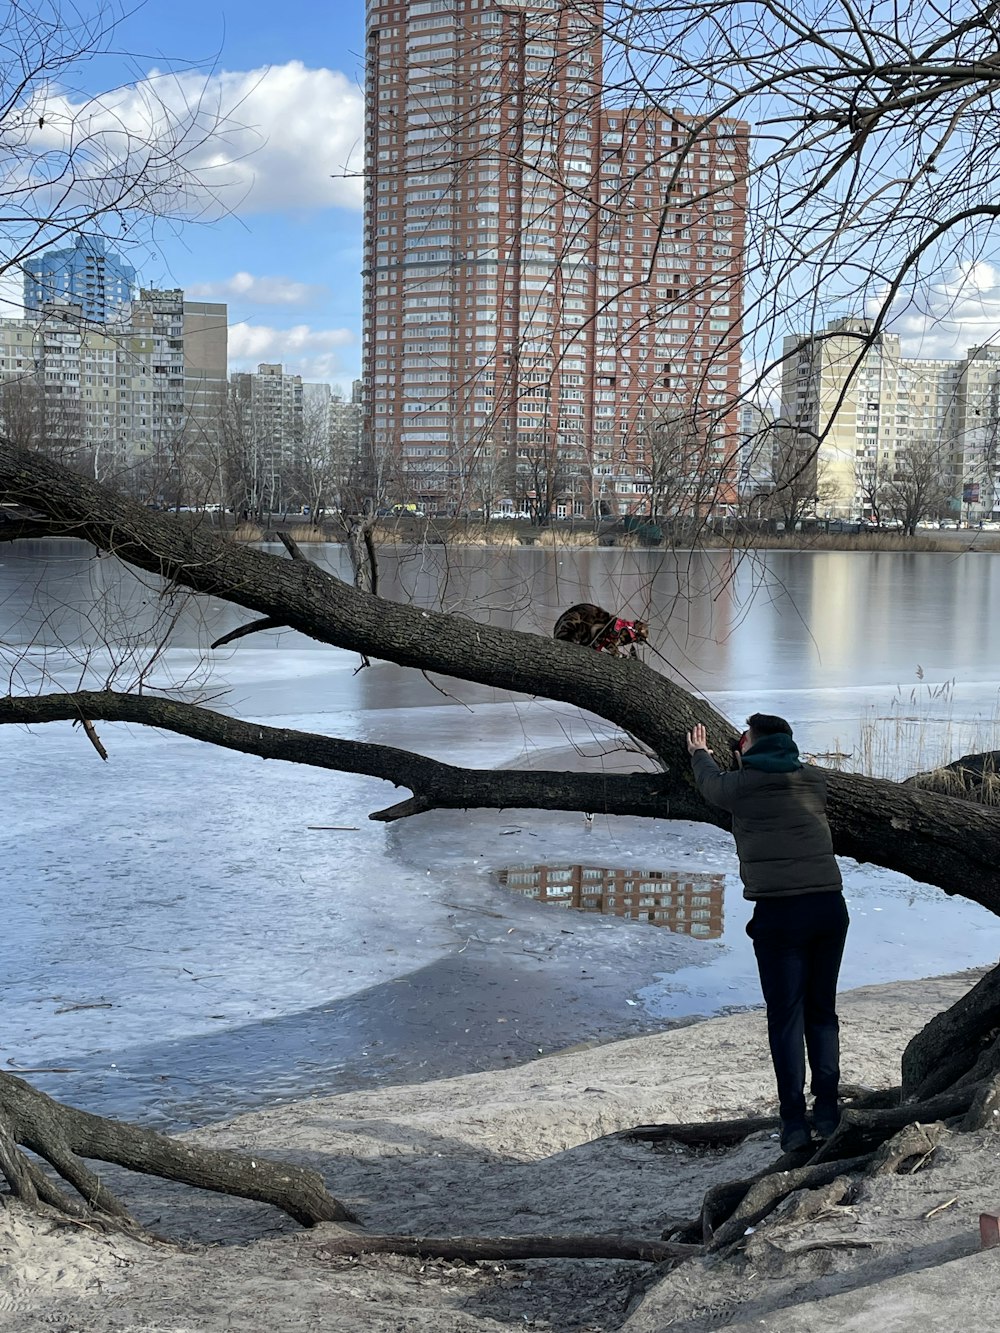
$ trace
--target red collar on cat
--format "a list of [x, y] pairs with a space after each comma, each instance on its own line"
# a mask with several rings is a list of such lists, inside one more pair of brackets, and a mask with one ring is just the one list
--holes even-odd
[[593, 645], [596, 650], [600, 651], [610, 642], [622, 642], [622, 635], [628, 636], [623, 641], [627, 643], [634, 643], [639, 641], [639, 637], [635, 629], [635, 621], [618, 618], [608, 625]]

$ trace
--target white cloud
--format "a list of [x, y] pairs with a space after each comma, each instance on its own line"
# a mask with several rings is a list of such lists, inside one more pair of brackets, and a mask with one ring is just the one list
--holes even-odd
[[[31, 146], [37, 161], [57, 162], [71, 145], [76, 145], [75, 178], [111, 183], [112, 188], [140, 163], [153, 162], [145, 171], [158, 205], [173, 200], [175, 207], [210, 215], [231, 209], [243, 213], [335, 207], [362, 208], [363, 93], [343, 72], [292, 62], [248, 71], [222, 71], [207, 77], [194, 71], [164, 73], [153, 69], [145, 79], [83, 102], [56, 88], [36, 89], [30, 104]], [[131, 192], [124, 206], [151, 204], [150, 193]], [[182, 182], [171, 165], [180, 157], [188, 175]]]
[[245, 271], [240, 271], [221, 281], [191, 284], [185, 288], [188, 297], [195, 300], [238, 301], [268, 305], [308, 305], [323, 297], [328, 290], [321, 285], [306, 284], [283, 276], [257, 276]]
[[983, 260], [957, 267], [944, 281], [926, 290], [919, 299], [912, 298], [892, 312], [889, 328], [900, 336], [903, 355], [910, 357], [935, 358], [956, 358], [964, 356], [969, 348], [991, 343], [1000, 344], [1000, 269]]
[[308, 382], [345, 382], [355, 373], [356, 354], [348, 351], [356, 346], [356, 333], [346, 328], [316, 329], [304, 324], [281, 329], [244, 321], [229, 327], [229, 365], [231, 370], [255, 370], [260, 362], [281, 363], [289, 373], [299, 374]]

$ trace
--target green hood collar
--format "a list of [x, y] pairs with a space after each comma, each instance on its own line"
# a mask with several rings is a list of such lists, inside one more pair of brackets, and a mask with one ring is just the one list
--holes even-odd
[[802, 767], [797, 746], [791, 736], [783, 733], [766, 736], [755, 742], [742, 756], [743, 766], [765, 772], [792, 772]]

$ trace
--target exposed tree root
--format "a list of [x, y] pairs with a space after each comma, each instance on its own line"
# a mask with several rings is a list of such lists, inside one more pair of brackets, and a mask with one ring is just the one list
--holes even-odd
[[[780, 1122], [777, 1115], [712, 1121], [669, 1123], [642, 1125], [622, 1131], [619, 1136], [629, 1141], [644, 1141], [648, 1142], [673, 1141], [687, 1146], [713, 1148], [734, 1146], [753, 1134], [775, 1130]], [[899, 1106], [900, 1088], [876, 1089], [845, 1087], [842, 1092], [851, 1109], [879, 1109]]]
[[648, 1262], [681, 1261], [702, 1254], [702, 1246], [611, 1235], [580, 1236], [455, 1237], [446, 1238], [360, 1234], [324, 1240], [313, 1252], [314, 1257], [324, 1259], [366, 1253], [394, 1253], [430, 1259], [467, 1260], [519, 1260], [541, 1258], [564, 1258], [634, 1260]]
[[988, 1049], [992, 1047], [1000, 1027], [1000, 966], [988, 973], [949, 1009], [935, 1016], [908, 1044], [903, 1054], [901, 1066], [903, 1097], [907, 1100], [925, 1098], [950, 1086], [973, 1068]]
[[918, 1123], [925, 1124], [966, 1114], [978, 1090], [975, 1086], [967, 1086], [942, 1093], [925, 1101], [880, 1110], [862, 1111], [851, 1109], [845, 1110], [835, 1133], [820, 1146], [813, 1159], [818, 1163], [857, 1155], [861, 1151], [874, 1152], [891, 1136], [909, 1124]]
[[[0, 1073], [0, 1170], [14, 1196], [33, 1206], [44, 1204], [76, 1220], [84, 1218], [138, 1232], [142, 1228], [87, 1164], [87, 1160], [110, 1162], [147, 1175], [155, 1175], [208, 1190], [261, 1201], [281, 1209], [307, 1227], [323, 1221], [357, 1222], [357, 1218], [328, 1192], [319, 1174], [309, 1169], [232, 1152], [198, 1147], [126, 1123], [106, 1119], [60, 1104], [10, 1073]], [[45, 1160], [76, 1193], [77, 1198], [64, 1192], [22, 1148]]]
[[729, 1120], [640, 1125], [621, 1132], [620, 1137], [629, 1141], [664, 1142], [675, 1142], [686, 1146], [714, 1148], [734, 1146], [753, 1134], [776, 1129], [779, 1123], [777, 1115]]
[[[706, 1192], [699, 1217], [672, 1225], [664, 1234], [677, 1243], [704, 1246], [706, 1253], [728, 1253], [739, 1245], [749, 1228], [758, 1228], [792, 1193], [835, 1187], [842, 1195], [853, 1177], [919, 1169], [931, 1157], [947, 1131], [945, 1120], [965, 1115], [964, 1124], [978, 1128], [981, 1121], [1000, 1122], [1000, 1076], [983, 1084], [968, 1083], [916, 1104], [879, 1105], [898, 1096], [898, 1090], [859, 1092], [858, 1101], [845, 1109], [836, 1132], [805, 1162], [802, 1154], [784, 1154], [754, 1176], [719, 1183]], [[622, 1137], [654, 1142], [670, 1139], [694, 1146], [731, 1146], [752, 1133], [771, 1128], [775, 1121], [762, 1116], [719, 1122], [714, 1133], [712, 1121], [681, 1125], [641, 1126], [623, 1133]], [[975, 1125], [970, 1120], [972, 1105], [977, 1108]]]
[[[869, 1154], [845, 1161], [807, 1164], [793, 1169], [772, 1170], [740, 1183], [746, 1186], [742, 1199], [726, 1220], [716, 1217], [714, 1226], [710, 1212], [703, 1204], [701, 1223], [705, 1242], [710, 1252], [722, 1250], [743, 1237], [748, 1227], [755, 1227], [775, 1209], [784, 1199], [797, 1190], [810, 1190], [829, 1185], [840, 1177], [863, 1171], [869, 1162]], [[709, 1194], [704, 1203], [709, 1204]]]
[[978, 1088], [960, 1128], [964, 1132], [972, 1132], [980, 1130], [1000, 1131], [1000, 1074], [996, 1074]]
[[946, 1126], [941, 1121], [931, 1124], [913, 1123], [904, 1127], [885, 1143], [873, 1154], [865, 1174], [871, 1177], [888, 1174], [897, 1174], [905, 1171], [913, 1173], [925, 1164], [934, 1153], [947, 1132]]

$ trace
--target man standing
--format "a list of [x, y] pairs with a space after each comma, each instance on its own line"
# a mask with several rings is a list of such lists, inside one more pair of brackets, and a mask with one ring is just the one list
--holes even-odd
[[804, 1041], [811, 1073], [814, 1129], [822, 1139], [831, 1136], [838, 1122], [839, 1026], [836, 1010], [836, 988], [849, 920], [826, 814], [826, 780], [820, 768], [802, 764], [789, 724], [782, 718], [757, 713], [749, 718], [737, 751], [737, 770], [722, 771], [707, 748], [705, 726], [697, 725], [686, 736], [698, 791], [707, 802], [731, 813], [745, 897], [755, 903], [747, 931], [753, 942], [767, 1013], [769, 1044], [778, 1090], [782, 1150], [805, 1150], [811, 1140], [806, 1118]]

